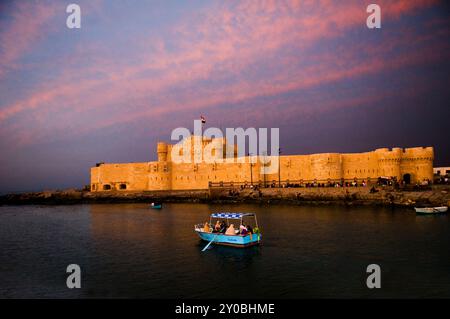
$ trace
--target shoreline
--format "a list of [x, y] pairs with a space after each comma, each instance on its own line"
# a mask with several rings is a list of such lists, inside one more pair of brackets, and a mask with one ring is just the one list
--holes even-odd
[[437, 185], [427, 190], [415, 191], [398, 190], [388, 187], [384, 188], [378, 187], [378, 192], [370, 193], [370, 187], [320, 188], [267, 188], [258, 190], [246, 189], [215, 188], [207, 190], [152, 191], [121, 191], [93, 192], [70, 189], [70, 190], [34, 192], [6, 194], [0, 196], [0, 206], [9, 205], [61, 205], [107, 203], [149, 203], [155, 201], [161, 202], [202, 203], [235, 204], [244, 203], [308, 205], [350, 205], [373, 206], [389, 206], [410, 207], [426, 205], [438, 206], [450, 204], [450, 185]]

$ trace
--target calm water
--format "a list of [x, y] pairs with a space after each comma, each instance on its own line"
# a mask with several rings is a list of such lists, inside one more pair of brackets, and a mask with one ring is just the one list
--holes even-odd
[[[39, 298], [141, 297], [150, 298], [231, 298], [262, 297], [285, 298], [330, 297], [346, 298], [353, 297], [450, 297], [450, 229], [448, 216], [417, 216], [411, 210], [372, 208], [269, 206], [243, 205], [166, 204], [161, 211], [148, 209], [145, 204], [115, 204], [110, 205], [44, 206], [0, 207], [0, 297]], [[264, 245], [243, 250], [216, 246], [205, 252], [200, 252], [205, 243], [198, 240], [192, 226], [208, 219], [210, 211], [255, 211], [264, 236]], [[367, 264], [378, 263], [382, 270], [382, 289], [370, 290], [365, 286]], [[82, 289], [66, 289], [66, 266], [73, 262], [82, 267]]]

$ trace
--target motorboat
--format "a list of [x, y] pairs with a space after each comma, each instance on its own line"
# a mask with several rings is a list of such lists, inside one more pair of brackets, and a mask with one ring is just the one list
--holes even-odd
[[446, 213], [448, 209], [448, 207], [446, 206], [439, 206], [437, 207], [415, 207], [415, 210], [417, 214], [439, 214]]
[[[202, 250], [206, 250], [211, 244], [228, 246], [242, 248], [260, 244], [262, 236], [258, 226], [256, 215], [257, 214], [251, 213], [220, 212], [211, 214], [210, 217], [209, 223], [199, 224], [194, 226], [195, 231], [201, 239], [208, 242], [208, 245]], [[224, 229], [217, 231], [214, 228], [214, 222], [220, 221], [225, 225], [228, 230], [231, 224], [236, 224], [236, 229], [234, 234], [227, 234]], [[246, 227], [246, 231], [240, 231], [240, 225], [244, 225], [244, 224], [251, 227]]]

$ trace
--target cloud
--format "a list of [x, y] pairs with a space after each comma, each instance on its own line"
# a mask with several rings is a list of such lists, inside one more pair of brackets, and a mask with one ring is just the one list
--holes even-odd
[[[423, 48], [424, 43], [430, 41], [434, 44], [448, 33], [419, 37], [407, 29], [385, 37], [381, 46], [369, 46], [348, 38], [347, 31], [365, 29], [366, 11], [360, 1], [341, 2], [331, 1], [245, 1], [214, 3], [191, 16], [187, 16], [164, 32], [164, 36], [151, 32], [137, 38], [118, 32], [113, 34], [126, 38], [132, 46], [125, 56], [113, 54], [110, 48], [115, 45], [116, 39], [106, 36], [102, 38], [83, 38], [71, 55], [55, 58], [54, 64], [58, 66], [57, 75], [49, 82], [36, 84], [30, 93], [8, 104], [0, 105], [0, 122], [3, 126], [2, 135], [12, 131], [22, 144], [26, 144], [67, 135], [85, 134], [111, 126], [132, 123], [143, 118], [152, 118], [189, 110], [196, 112], [227, 103], [238, 103], [258, 97], [274, 96], [288, 92], [316, 87], [326, 84], [440, 60], [444, 56], [433, 47]], [[3, 48], [13, 47], [7, 52], [1, 49], [0, 78], [11, 67], [20, 68], [20, 57], [34, 49], [49, 50], [52, 46], [39, 48], [36, 43], [45, 37], [39, 26], [46, 24], [56, 12], [56, 8], [36, 9], [36, 18], [29, 21], [34, 3], [18, 10], [8, 32], [0, 34]], [[437, 1], [381, 1], [383, 19], [395, 20], [433, 4]], [[23, 34], [22, 40], [16, 44], [13, 38]], [[416, 49], [407, 54], [401, 53], [405, 48]], [[47, 71], [36, 66], [35, 72]], [[327, 44], [334, 50], [329, 51]]]
[[15, 2], [9, 10], [10, 15], [7, 23], [2, 24], [0, 31], [0, 79], [4, 78], [7, 74], [9, 70], [20, 68], [20, 63], [19, 59], [25, 54], [31, 52], [35, 44], [44, 38], [49, 28], [47, 24], [56, 14], [58, 7], [53, 5], [45, 5], [45, 3], [29, 2]]

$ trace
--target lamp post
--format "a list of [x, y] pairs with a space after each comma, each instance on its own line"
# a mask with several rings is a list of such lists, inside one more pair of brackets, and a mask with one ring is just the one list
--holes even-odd
[[278, 185], [280, 189], [281, 187], [281, 161], [280, 156], [281, 152], [281, 148], [279, 148], [278, 151], [278, 177], [279, 181]]
[[262, 153], [264, 157], [263, 165], [264, 169], [263, 168], [264, 175], [263, 173], [264, 177], [264, 188], [266, 188], [266, 157], [267, 153], [268, 152], [264, 151]]
[[251, 157], [252, 155], [252, 153], [248, 153], [249, 160], [250, 164], [250, 169], [251, 181], [251, 185], [253, 185], [253, 178], [252, 169], [253, 165]]

